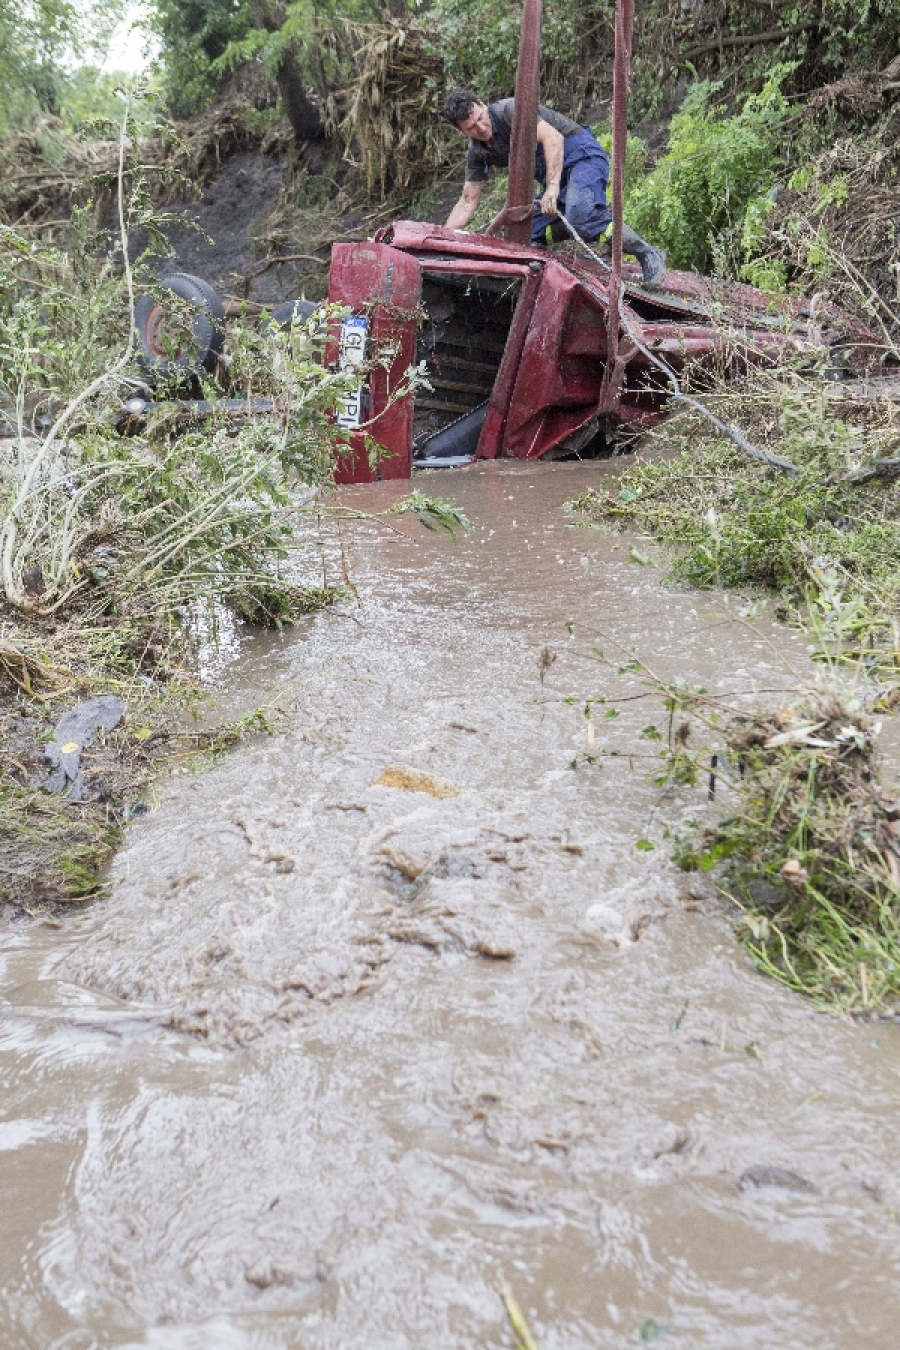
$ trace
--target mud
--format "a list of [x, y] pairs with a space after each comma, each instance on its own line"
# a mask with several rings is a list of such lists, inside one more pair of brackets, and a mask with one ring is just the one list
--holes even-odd
[[[821, 1015], [750, 968], [718, 901], [667, 863], [659, 824], [703, 803], [658, 797], [636, 752], [642, 727], [663, 717], [627, 660], [633, 650], [669, 679], [678, 674], [733, 696], [779, 698], [807, 673], [803, 637], [724, 612], [717, 598], [662, 589], [645, 541], [571, 527], [561, 505], [615, 465], [479, 467], [419, 483], [453, 497], [475, 524], [457, 544], [407, 522], [359, 527], [350, 544], [361, 607], [317, 615], [295, 631], [245, 641], [221, 691], [220, 715], [234, 717], [276, 692], [294, 715], [289, 733], [242, 747], [203, 777], [175, 776], [118, 856], [112, 900], [56, 927], [8, 926], [0, 950], [2, 1112], [0, 1182], [6, 1239], [0, 1249], [0, 1344], [26, 1348], [155, 1347], [159, 1350], [511, 1346], [499, 1288], [507, 1279], [544, 1350], [623, 1347], [657, 1339], [667, 1347], [889, 1350], [897, 1343], [899, 1042], [896, 1026], [842, 1023]], [[360, 509], [389, 504], [403, 484], [349, 490]], [[592, 746], [583, 708], [594, 697]]]
[[[221, 172], [204, 190], [198, 200], [175, 200], [166, 211], [178, 218], [163, 229], [173, 255], [155, 260], [160, 274], [182, 271], [205, 278], [224, 296], [232, 295], [273, 306], [284, 300], [294, 298], [295, 281], [301, 269], [291, 263], [262, 272], [253, 252], [253, 240], [277, 203], [287, 168], [282, 160], [251, 150], [232, 155], [225, 163]], [[138, 231], [131, 245], [136, 254], [146, 246], [146, 236]]]
[[[226, 299], [247, 301], [271, 307], [306, 294], [317, 299], [327, 291], [327, 249], [295, 232], [280, 250], [289, 260], [264, 262], [255, 244], [277, 211], [292, 170], [285, 159], [256, 150], [237, 151], [224, 160], [221, 170], [196, 199], [178, 198], [166, 207], [166, 213], [175, 218], [161, 229], [173, 252], [152, 262], [160, 276], [180, 270], [204, 278]], [[414, 200], [404, 212], [412, 219], [427, 218], [442, 224], [459, 195], [459, 184], [452, 184], [423, 198], [424, 217]], [[365, 237], [370, 213], [357, 206], [334, 220], [337, 237]], [[132, 238], [132, 253], [135, 258], [147, 244], [146, 232], [136, 231]], [[319, 268], [309, 257], [314, 246], [323, 263]], [[292, 171], [302, 176], [302, 167]]]

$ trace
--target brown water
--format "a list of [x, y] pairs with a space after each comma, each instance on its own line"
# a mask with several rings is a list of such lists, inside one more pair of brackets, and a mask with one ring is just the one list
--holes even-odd
[[[508, 1279], [543, 1350], [659, 1344], [725, 1350], [893, 1350], [898, 1340], [900, 1034], [895, 1026], [838, 1023], [753, 972], [717, 903], [637, 841], [688, 810], [688, 799], [659, 802], [642, 761], [624, 755], [587, 763], [586, 697], [606, 695], [618, 718], [595, 708], [596, 750], [647, 748], [638, 731], [663, 716], [634, 673], [616, 674], [630, 648], [667, 678], [679, 674], [725, 692], [790, 689], [805, 663], [803, 638], [726, 615], [716, 598], [661, 589], [655, 569], [632, 562], [624, 537], [568, 527], [561, 504], [612, 466], [485, 466], [428, 482], [464, 506], [476, 528], [456, 544], [413, 523], [357, 527], [350, 544], [362, 605], [242, 646], [221, 702], [229, 715], [275, 692], [292, 708], [292, 730], [245, 745], [205, 775], [173, 778], [118, 856], [113, 900], [59, 926], [8, 925], [0, 949], [2, 1120], [0, 1124], [0, 1347], [149, 1347], [159, 1350], [395, 1350], [512, 1345], [497, 1288]], [[457, 794], [439, 797], [376, 783], [387, 768], [430, 774]], [[752, 1168], [783, 1168], [809, 1184], [738, 1186]], [[348, 494], [362, 508], [390, 503], [398, 489], [385, 485]], [[589, 656], [598, 641], [612, 664]]]

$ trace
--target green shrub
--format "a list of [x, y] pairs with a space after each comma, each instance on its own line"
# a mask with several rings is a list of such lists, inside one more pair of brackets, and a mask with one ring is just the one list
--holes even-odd
[[[653, 172], [629, 188], [625, 209], [630, 225], [667, 251], [671, 266], [708, 272], [716, 264], [718, 271], [738, 272], [746, 245], [752, 246], [754, 226], [778, 177], [785, 126], [791, 111], [781, 86], [791, 67], [775, 67], [760, 92], [747, 97], [740, 111], [730, 117], [710, 100], [721, 85], [704, 81], [694, 86], [671, 123], [669, 148]], [[749, 232], [745, 244], [745, 221]]]
[[[628, 134], [626, 148], [624, 188], [627, 199], [643, 180], [646, 172], [647, 148], [644, 142], [638, 137]], [[609, 123], [595, 125], [592, 129], [600, 143], [612, 158], [612, 131]], [[610, 192], [612, 187], [610, 180]]]

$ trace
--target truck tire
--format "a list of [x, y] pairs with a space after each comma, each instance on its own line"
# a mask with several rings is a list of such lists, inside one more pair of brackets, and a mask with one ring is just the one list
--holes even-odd
[[[170, 322], [181, 307], [167, 306], [165, 297], [146, 294], [140, 297], [135, 306], [135, 332], [141, 368], [146, 377], [155, 383], [196, 374], [201, 370], [213, 371], [224, 342], [225, 314], [221, 299], [210, 284], [194, 275], [177, 273], [161, 278], [158, 287], [187, 302], [193, 311], [190, 340], [183, 349], [168, 350], [167, 336], [167, 318]], [[179, 324], [170, 335], [177, 341]]]
[[263, 333], [276, 329], [289, 329], [296, 323], [305, 324], [320, 305], [315, 302], [304, 300], [297, 300], [284, 302], [275, 307], [269, 316], [262, 321], [258, 330]]

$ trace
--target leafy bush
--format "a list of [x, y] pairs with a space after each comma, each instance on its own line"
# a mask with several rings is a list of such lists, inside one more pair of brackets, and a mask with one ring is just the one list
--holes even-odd
[[753, 223], [776, 182], [790, 108], [781, 86], [791, 67], [776, 66], [759, 93], [748, 96], [739, 112], [730, 117], [710, 100], [721, 85], [704, 81], [694, 86], [671, 123], [669, 149], [650, 175], [633, 185], [627, 195], [626, 214], [631, 226], [667, 251], [672, 266], [709, 272], [715, 264], [719, 271], [735, 272], [743, 256], [745, 220], [748, 224], [748, 242], [753, 241]]
[[[646, 171], [647, 148], [644, 142], [638, 137], [627, 134], [626, 144], [624, 190], [627, 198], [643, 179]], [[591, 128], [597, 139], [612, 158], [612, 131], [608, 122]], [[610, 180], [610, 192], [613, 186]]]
[[12, 0], [0, 0], [0, 134], [28, 123], [35, 113], [46, 112], [57, 115], [70, 83], [73, 60], [93, 59], [102, 61], [110, 34], [124, 12], [124, 0], [112, 0], [102, 5], [90, 0], [31, 0], [23, 6]]
[[185, 117], [206, 107], [213, 98], [222, 77], [214, 67], [231, 43], [241, 40], [253, 26], [253, 17], [250, 4], [242, 0], [224, 6], [219, 0], [151, 0], [150, 21], [162, 40], [164, 96], [170, 112], [177, 117]]

